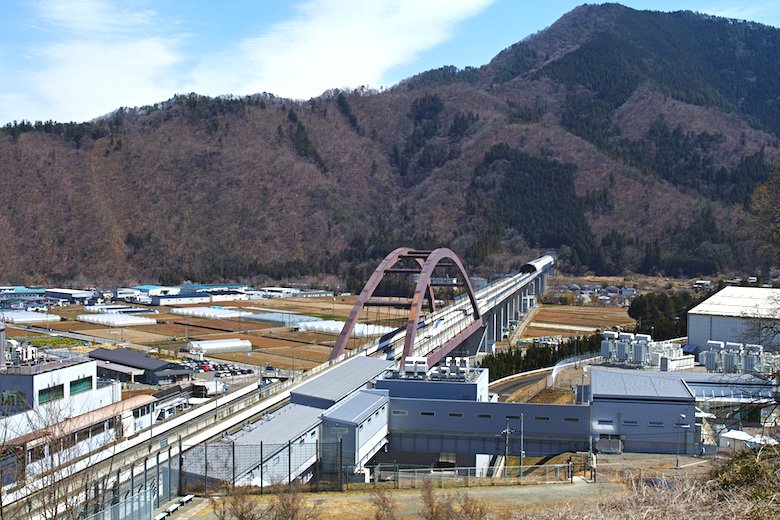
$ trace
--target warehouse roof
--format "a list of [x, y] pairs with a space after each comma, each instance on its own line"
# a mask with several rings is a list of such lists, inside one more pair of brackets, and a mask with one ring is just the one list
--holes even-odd
[[133, 350], [117, 348], [118, 349], [112, 349], [99, 348], [88, 353], [91, 358], [123, 365], [129, 367], [155, 371], [161, 370], [166, 367], [171, 368], [181, 368], [178, 364], [148, 357], [148, 355]]
[[353, 394], [352, 396], [342, 401], [327, 411], [324, 415], [326, 419], [341, 421], [355, 424], [359, 424], [368, 417], [376, 410], [389, 401], [389, 390], [363, 390]]
[[780, 306], [780, 289], [749, 287], [739, 287], [731, 286], [723, 289], [687, 312], [694, 315], [705, 315], [739, 317], [755, 317], [774, 318]]
[[310, 381], [291, 391], [291, 400], [296, 403], [296, 398], [303, 397], [303, 401], [308, 396], [324, 402], [326, 408], [337, 402], [393, 366], [394, 362], [365, 356], [357, 356], [338, 365]]
[[663, 400], [680, 400], [693, 401], [693, 395], [690, 389], [684, 381], [676, 378], [656, 377], [656, 373], [643, 373], [632, 370], [607, 370], [591, 369], [591, 391], [594, 399], [617, 398]]

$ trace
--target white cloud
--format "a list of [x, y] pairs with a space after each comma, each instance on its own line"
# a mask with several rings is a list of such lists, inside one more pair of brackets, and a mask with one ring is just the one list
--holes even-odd
[[495, 0], [388, 0], [381, 1], [349, 0], [311, 0], [298, 6], [296, 18], [273, 26], [262, 35], [246, 39], [234, 50], [211, 55], [192, 72], [192, 90], [209, 94], [224, 93], [247, 94], [265, 91], [292, 98], [310, 98], [330, 88], [365, 85], [378, 86], [385, 82], [384, 74], [393, 67], [411, 62], [420, 53], [450, 38], [457, 23], [478, 13]]
[[780, 5], [774, 0], [769, 1], [762, 1], [749, 4], [744, 3], [720, 2], [703, 9], [701, 12], [717, 16], [742, 20], [762, 20], [761, 23], [775, 25], [780, 21]]
[[[30, 23], [40, 36], [36, 43], [25, 51], [27, 57], [14, 65], [16, 92], [8, 92], [0, 98], [0, 116], [6, 121], [13, 119], [76, 121], [88, 120], [112, 111], [119, 107], [149, 104], [167, 99], [179, 90], [170, 72], [181, 60], [178, 50], [178, 39], [155, 36], [154, 12], [146, 10], [134, 12], [115, 9], [111, 3], [99, 0], [45, 0], [35, 4], [37, 17]], [[3, 86], [7, 90], [11, 83], [6, 81]]]
[[152, 1], [118, 2], [114, 0], [35, 0], [33, 18], [21, 22], [36, 36], [15, 52], [15, 62], [0, 64], [0, 125], [14, 119], [74, 121], [88, 120], [124, 106], [139, 106], [165, 100], [177, 93], [195, 92], [211, 95], [269, 92], [285, 97], [308, 99], [330, 88], [384, 85], [389, 69], [413, 62], [417, 55], [451, 38], [458, 23], [482, 11], [496, 0], [304, 0], [296, 6], [293, 18], [270, 26], [259, 34], [233, 36], [232, 47], [214, 47], [214, 53], [204, 56], [187, 55], [185, 44], [195, 42], [198, 19], [182, 26], [180, 20], [163, 19], [145, 6], [154, 5]]

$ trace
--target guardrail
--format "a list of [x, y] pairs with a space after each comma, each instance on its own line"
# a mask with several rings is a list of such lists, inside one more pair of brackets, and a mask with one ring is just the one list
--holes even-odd
[[568, 357], [558, 361], [553, 367], [548, 386], [552, 387], [558, 374], [564, 369], [575, 364], [582, 362], [600, 359], [601, 355], [598, 353], [588, 352], [586, 353]]

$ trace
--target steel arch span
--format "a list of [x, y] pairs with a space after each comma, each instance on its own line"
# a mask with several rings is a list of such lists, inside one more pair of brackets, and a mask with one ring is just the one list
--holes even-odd
[[[376, 306], [389, 305], [398, 307], [407, 306], [410, 310], [406, 330], [403, 353], [400, 362], [402, 367], [405, 358], [412, 355], [422, 312], [423, 303], [427, 298], [434, 313], [435, 302], [432, 277], [434, 270], [442, 262], [449, 261], [451, 266], [456, 267], [463, 281], [462, 286], [466, 288], [473, 312], [474, 322], [450, 339], [428, 358], [428, 367], [432, 366], [482, 326], [482, 320], [472, 286], [460, 259], [450, 249], [442, 248], [431, 251], [424, 251], [407, 248], [398, 248], [386, 256], [374, 271], [361, 292], [331, 352], [330, 360], [334, 360], [343, 353], [361, 314], [365, 306]], [[371, 297], [386, 274], [419, 274], [411, 303], [396, 301], [372, 301]], [[394, 268], [397, 263], [405, 259], [414, 259], [420, 269]]]

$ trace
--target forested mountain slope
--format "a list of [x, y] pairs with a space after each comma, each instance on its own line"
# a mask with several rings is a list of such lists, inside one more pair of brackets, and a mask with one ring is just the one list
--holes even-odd
[[181, 95], [154, 106], [122, 110], [87, 124], [15, 123], [0, 132], [0, 259], [2, 281], [29, 283], [86, 279], [109, 282], [231, 279], [267, 275], [277, 279], [331, 274], [360, 280], [393, 246], [451, 247], [479, 273], [503, 272], [542, 249], [556, 248], [566, 269], [607, 273], [634, 271], [692, 275], [761, 269], [761, 262], [734, 230], [738, 213], [749, 208], [749, 195], [779, 162], [780, 104], [780, 31], [766, 26], [685, 12], [667, 14], [636, 11], [614, 4], [578, 7], [549, 28], [501, 52], [485, 67], [461, 70], [450, 67], [425, 72], [387, 90], [331, 91], [303, 103], [261, 94], [242, 98]]

